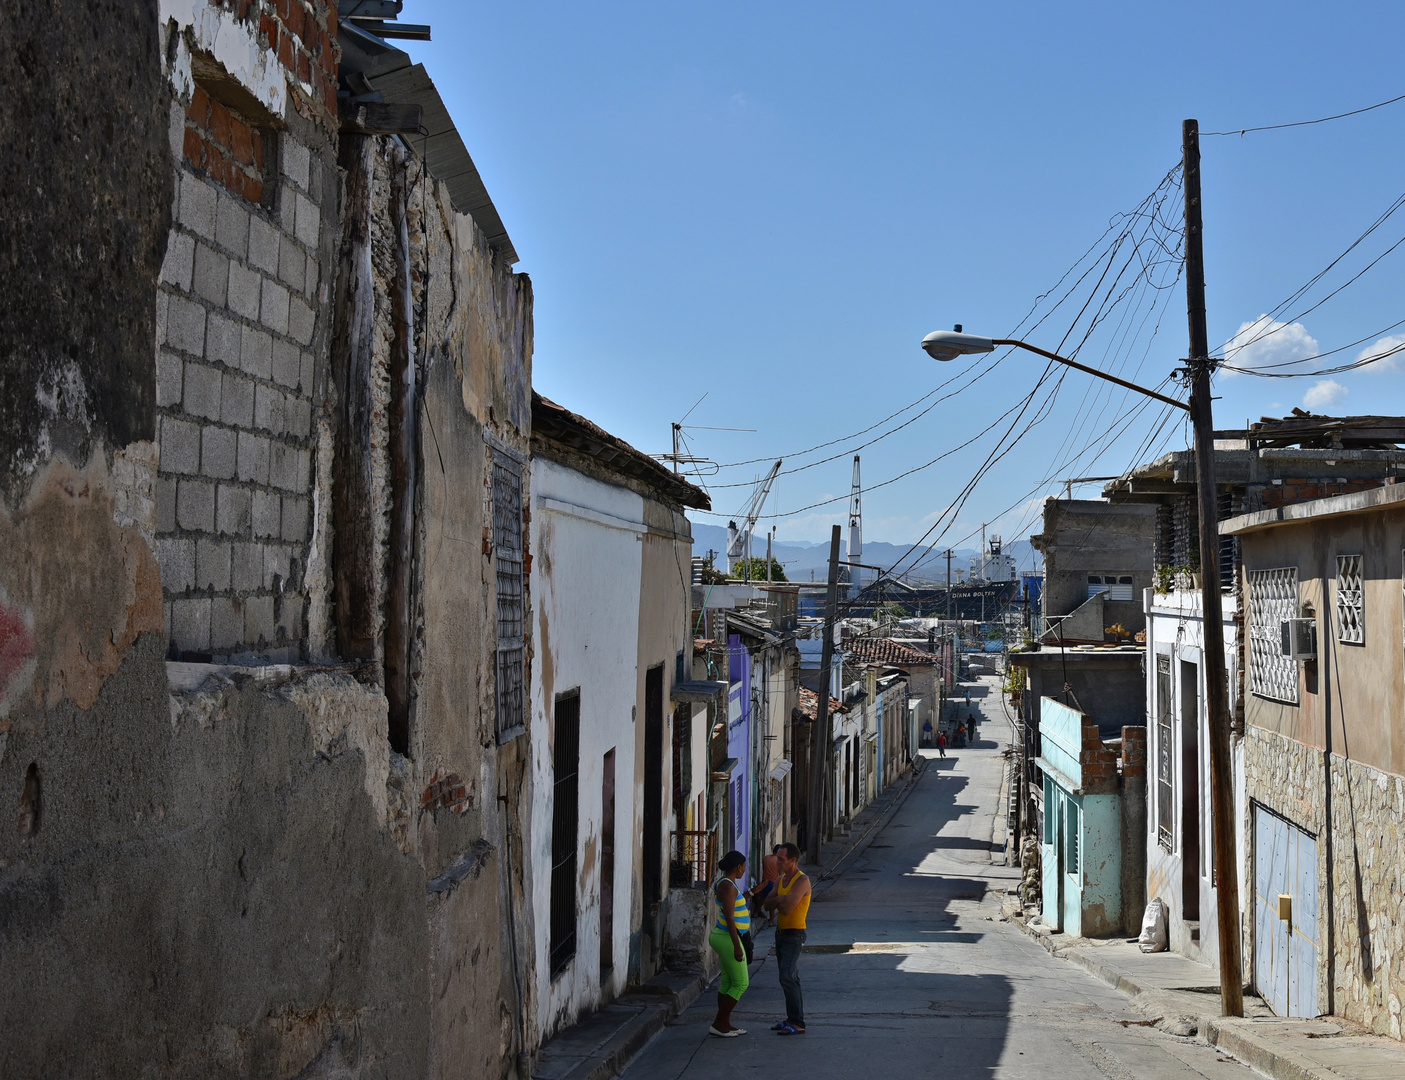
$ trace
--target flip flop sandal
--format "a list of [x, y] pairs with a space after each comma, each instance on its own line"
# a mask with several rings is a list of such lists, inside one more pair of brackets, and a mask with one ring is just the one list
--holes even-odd
[[795, 1035], [800, 1035], [804, 1034], [806, 1029], [796, 1027], [789, 1023], [787, 1023], [777, 1030], [777, 1033], [782, 1036]]
[[728, 1031], [720, 1031], [715, 1026], [709, 1025], [709, 1035], [722, 1038], [731, 1038], [738, 1037], [745, 1033], [742, 1029], [734, 1028]]
[[788, 1021], [782, 1020], [771, 1026], [770, 1030], [777, 1032], [781, 1031], [788, 1025]]

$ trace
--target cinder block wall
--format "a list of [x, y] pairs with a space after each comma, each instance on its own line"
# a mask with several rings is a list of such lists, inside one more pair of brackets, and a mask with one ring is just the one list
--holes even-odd
[[177, 185], [173, 221], [158, 294], [156, 380], [160, 464], [157, 488], [157, 554], [162, 573], [165, 616], [173, 658], [214, 659], [253, 653], [273, 661], [297, 660], [304, 652], [308, 598], [305, 578], [312, 527], [315, 383], [326, 361], [332, 268], [331, 228], [337, 213], [337, 178], [330, 122], [335, 109], [334, 9], [295, 4], [242, 14], [259, 20], [260, 34], [282, 65], [334, 111], [291, 110], [277, 122], [221, 101], [221, 82], [196, 76], [188, 99], [174, 102], [170, 126]]

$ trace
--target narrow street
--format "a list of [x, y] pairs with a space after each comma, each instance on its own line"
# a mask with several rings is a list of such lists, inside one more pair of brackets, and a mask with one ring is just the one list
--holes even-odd
[[835, 878], [820, 885], [809, 915], [809, 936], [801, 966], [808, 1030], [803, 1036], [780, 1037], [767, 1029], [785, 1014], [768, 930], [760, 934], [749, 988], [732, 1019], [749, 1034], [730, 1041], [707, 1035], [716, 1000], [714, 985], [650, 1044], [623, 1075], [631, 1080], [685, 1080], [726, 1075], [808, 1077], [896, 1077], [912, 1075], [1010, 1080], [1106, 1077], [1118, 1080], [1249, 1078], [1253, 1072], [1201, 1044], [1145, 1027], [1121, 994], [1042, 949], [1013, 925], [999, 921], [999, 896], [1017, 880], [1017, 870], [997, 864], [992, 835], [1010, 732], [991, 677], [989, 698], [973, 692], [972, 709], [985, 706], [978, 744], [940, 757], [927, 750], [925, 768], [901, 806], [866, 848], [851, 855]]

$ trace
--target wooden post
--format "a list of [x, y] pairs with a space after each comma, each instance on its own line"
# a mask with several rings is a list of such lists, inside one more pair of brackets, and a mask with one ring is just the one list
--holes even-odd
[[1212, 834], [1217, 880], [1217, 912], [1223, 1016], [1243, 1016], [1243, 991], [1240, 922], [1227, 671], [1224, 649], [1219, 559], [1218, 513], [1214, 461], [1214, 435], [1205, 305], [1200, 164], [1197, 120], [1189, 119], [1183, 122], [1183, 170], [1185, 205], [1186, 281], [1189, 332], [1192, 416], [1196, 456], [1202, 584], [1203, 650], [1210, 757]]
[[809, 862], [818, 864], [820, 857], [824, 812], [828, 787], [829, 757], [833, 742], [829, 724], [830, 670], [833, 659], [833, 635], [837, 612], [837, 594], [841, 527], [836, 523], [832, 528], [825, 611], [816, 715], [811, 737], [811, 779], [808, 803], [807, 840]]

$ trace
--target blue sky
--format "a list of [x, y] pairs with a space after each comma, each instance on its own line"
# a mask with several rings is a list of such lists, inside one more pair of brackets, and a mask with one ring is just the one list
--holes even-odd
[[[839, 459], [781, 477], [767, 507], [780, 539], [820, 540], [846, 505], [794, 511], [849, 489], [851, 440], [805, 458], [791, 453], [870, 426], [958, 373], [918, 350], [924, 333], [960, 322], [970, 332], [1005, 335], [1102, 233], [1113, 215], [1139, 205], [1178, 161], [1183, 117], [1213, 131], [1321, 117], [1405, 93], [1399, 60], [1405, 13], [1399, 4], [1100, 4], [470, 4], [409, 0], [403, 18], [433, 24], [434, 42], [407, 46], [436, 79], [535, 285], [537, 389], [651, 453], [668, 449], [670, 423], [708, 391], [689, 423], [758, 429], [756, 433], [691, 432], [693, 450], [722, 463], [787, 454], [786, 469], [838, 452]], [[1405, 190], [1405, 103], [1311, 127], [1203, 140], [1208, 315], [1212, 345], [1224, 343], [1319, 272]], [[987, 520], [1010, 538], [1030, 533], [1040, 480], [1119, 473], [1144, 446], [1185, 445], [1174, 423], [1152, 440], [1151, 412], [1128, 418], [1123, 435], [1087, 452], [1123, 406], [1070, 374], [1051, 403], [1044, 385], [1022, 423], [1044, 407], [1043, 420], [976, 485], [939, 540], [955, 544]], [[865, 485], [877, 484], [971, 439], [1033, 390], [1044, 364], [1017, 353], [984, 380], [862, 452]], [[1328, 413], [1405, 413], [1405, 363], [1315, 379], [1269, 380], [1244, 375], [1218, 378], [1217, 423], [1222, 429], [1310, 402]], [[1362, 339], [1404, 317], [1405, 246], [1327, 303], [1238, 356], [1242, 365], [1293, 359]], [[931, 467], [865, 496], [866, 536], [895, 543], [915, 541], [966, 485], [995, 443], [999, 427]], [[1132, 348], [1117, 344], [1117, 314], [1079, 355], [1155, 384], [1187, 352], [1183, 288], [1175, 287]], [[1403, 210], [1293, 310], [1307, 307], [1405, 235]], [[1066, 307], [1029, 332], [1032, 343], [1057, 348], [1075, 309]], [[746, 489], [713, 487], [714, 504], [725, 516], [745, 503]], [[763, 465], [723, 469], [709, 485], [749, 482]], [[1164, 208], [1178, 228], [1178, 194]], [[1356, 359], [1361, 345], [1323, 363]]]

